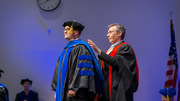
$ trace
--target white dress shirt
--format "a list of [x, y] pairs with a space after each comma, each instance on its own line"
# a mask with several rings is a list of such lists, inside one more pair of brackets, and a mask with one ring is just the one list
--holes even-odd
[[111, 45], [111, 46], [108, 50], [106, 54], [110, 54], [113, 49], [123, 41], [122, 39], [121, 41], [119, 41]]

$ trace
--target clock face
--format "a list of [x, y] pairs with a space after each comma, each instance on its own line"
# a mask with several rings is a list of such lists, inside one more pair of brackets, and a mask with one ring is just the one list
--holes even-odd
[[60, 0], [37, 0], [38, 4], [40, 8], [46, 11], [50, 11], [55, 9], [56, 8], [57, 8], [60, 3]]

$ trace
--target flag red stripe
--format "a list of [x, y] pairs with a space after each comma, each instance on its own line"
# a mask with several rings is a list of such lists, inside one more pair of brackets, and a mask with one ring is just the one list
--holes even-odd
[[171, 75], [173, 74], [173, 70], [170, 70], [166, 72], [166, 76]]
[[178, 68], [176, 66], [175, 68], [175, 72], [173, 80], [173, 88], [176, 88], [177, 78], [177, 72]]
[[165, 82], [165, 87], [166, 89], [169, 85], [170, 88], [171, 84], [172, 86], [173, 80], [169, 80]]
[[173, 65], [173, 60], [169, 60], [167, 64], [168, 65]]

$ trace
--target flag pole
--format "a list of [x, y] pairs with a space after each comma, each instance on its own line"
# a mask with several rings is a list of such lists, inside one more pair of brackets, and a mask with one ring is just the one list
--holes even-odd
[[169, 101], [169, 92], [167, 87], [167, 101]]

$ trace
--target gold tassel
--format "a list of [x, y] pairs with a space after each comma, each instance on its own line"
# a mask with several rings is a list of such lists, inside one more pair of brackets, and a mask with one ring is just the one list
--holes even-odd
[[74, 20], [70, 28], [70, 34], [73, 34], [73, 25], [75, 21], [76, 23], [76, 20]]

